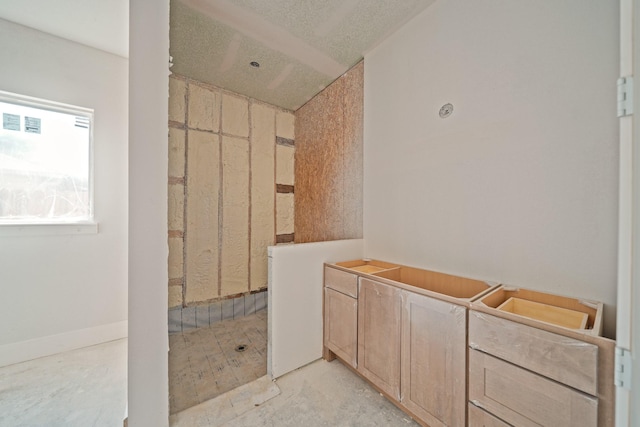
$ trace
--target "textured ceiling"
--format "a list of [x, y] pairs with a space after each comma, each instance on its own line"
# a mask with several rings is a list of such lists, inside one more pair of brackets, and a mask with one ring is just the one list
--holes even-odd
[[[208, 83], [291, 110], [296, 110], [334, 80], [362, 59], [364, 54], [436, 0], [171, 0], [170, 53], [173, 58], [172, 72]], [[261, 66], [255, 69], [248, 64], [254, 60]]]

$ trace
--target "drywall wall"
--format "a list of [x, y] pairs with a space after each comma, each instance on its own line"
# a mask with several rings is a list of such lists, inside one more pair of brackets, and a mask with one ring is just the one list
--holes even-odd
[[169, 87], [169, 175], [168, 179], [169, 307], [189, 306], [264, 290], [267, 286], [267, 247], [276, 243], [284, 235], [293, 235], [293, 192], [281, 193], [281, 188], [293, 190], [294, 113], [183, 76], [171, 75]]
[[168, 263], [167, 230], [167, 198], [168, 154], [167, 143], [169, 37], [169, 0], [130, 0], [130, 51], [129, 76], [130, 80], [129, 103], [130, 120], [129, 139], [129, 322], [128, 367], [128, 426], [133, 427], [166, 427], [169, 423], [167, 300]]
[[127, 335], [127, 63], [127, 59], [34, 30], [0, 19], [0, 45], [4, 58], [0, 71], [0, 90], [95, 109], [94, 138], [94, 174], [95, 218], [99, 225], [98, 234], [82, 234], [48, 229], [48, 236], [32, 232], [11, 236], [1, 234], [0, 263], [2, 290], [0, 321], [4, 326], [0, 331], [0, 364], [6, 364], [119, 338]]
[[[615, 328], [618, 146], [615, 85], [618, 67], [618, 2], [547, 1], [529, 2], [451, 0], [435, 3], [365, 57], [364, 239], [366, 256], [571, 296], [604, 301], [606, 335], [613, 336]], [[453, 115], [442, 120], [437, 112], [445, 103], [453, 103]]]
[[353, 239], [269, 247], [268, 326], [268, 341], [267, 370], [270, 377], [277, 378], [322, 357], [323, 339], [323, 315], [322, 315], [324, 263], [362, 258], [363, 244], [362, 239]]

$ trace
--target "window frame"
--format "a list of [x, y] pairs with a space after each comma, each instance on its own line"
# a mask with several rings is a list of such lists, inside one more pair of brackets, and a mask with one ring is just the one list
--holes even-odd
[[60, 218], [56, 219], [44, 218], [35, 221], [31, 219], [15, 220], [10, 221], [0, 218], [0, 236], [25, 235], [86, 234], [93, 234], [98, 232], [98, 224], [95, 217], [94, 146], [95, 113], [94, 109], [38, 98], [0, 90], [0, 102], [77, 116], [87, 118], [89, 122], [88, 163], [87, 185], [88, 191], [88, 214], [86, 218], [78, 219], [68, 219]]

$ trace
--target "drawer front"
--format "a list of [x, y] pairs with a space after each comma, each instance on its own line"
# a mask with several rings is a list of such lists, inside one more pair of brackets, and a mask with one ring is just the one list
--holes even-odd
[[486, 314], [470, 310], [469, 317], [469, 346], [487, 353], [592, 395], [597, 395], [597, 381], [598, 347], [595, 345]]
[[358, 277], [357, 275], [333, 268], [324, 266], [324, 281], [325, 287], [333, 289], [337, 291], [357, 298], [358, 292]]
[[324, 345], [339, 357], [346, 363], [350, 364], [353, 368], [357, 368], [357, 299], [351, 297], [331, 289], [325, 288], [324, 313]]
[[481, 409], [470, 403], [469, 402], [468, 409], [468, 427], [512, 427], [511, 425], [506, 423], [485, 411]]
[[558, 426], [569, 427], [597, 427], [598, 413], [598, 403], [597, 399], [521, 368], [476, 350], [469, 350], [469, 401], [482, 408], [508, 423], [524, 427], [545, 426], [554, 427]]

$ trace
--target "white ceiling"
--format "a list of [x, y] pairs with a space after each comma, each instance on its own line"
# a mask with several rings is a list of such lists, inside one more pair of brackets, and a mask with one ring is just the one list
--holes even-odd
[[0, 0], [0, 18], [43, 31], [56, 36], [77, 42], [121, 56], [128, 57], [129, 26], [129, 0]]
[[[364, 54], [436, 0], [171, 0], [170, 53], [174, 60], [173, 72], [208, 83], [294, 111], [362, 59]], [[128, 57], [128, 26], [129, 0], [0, 0], [0, 18], [11, 21], [118, 55]], [[261, 63], [258, 69], [248, 64], [253, 61]]]

